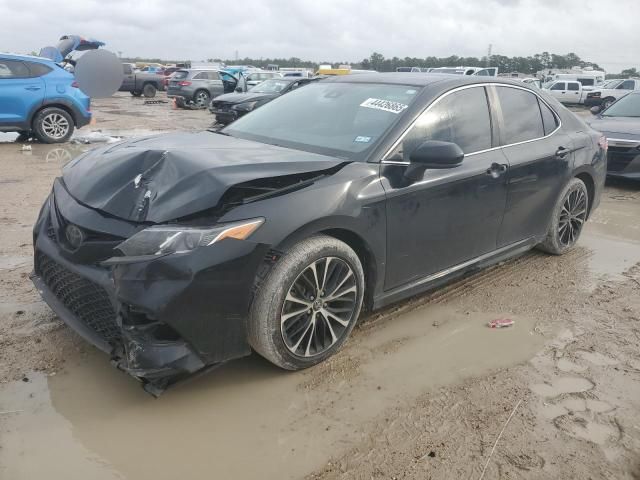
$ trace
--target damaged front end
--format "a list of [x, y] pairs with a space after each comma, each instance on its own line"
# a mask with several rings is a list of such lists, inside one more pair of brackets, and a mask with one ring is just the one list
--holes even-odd
[[[187, 137], [166, 137], [172, 148], [156, 145], [154, 139], [143, 139], [95, 150], [69, 163], [44, 204], [34, 229], [34, 271], [31, 278], [41, 295], [61, 319], [92, 344], [110, 355], [114, 365], [141, 381], [148, 392], [157, 396], [171, 384], [250, 353], [246, 325], [253, 295], [262, 274], [278, 256], [266, 239], [252, 234], [268, 221], [262, 217], [243, 219], [231, 218], [236, 208], [294, 192], [338, 172], [346, 163], [309, 153], [309, 160], [300, 162], [301, 154], [276, 148], [260, 149], [261, 162], [256, 161], [256, 145], [208, 132]], [[208, 148], [212, 138], [221, 148]], [[237, 157], [238, 147], [245, 149], [243, 156]], [[183, 145], [191, 139], [191, 149]]]

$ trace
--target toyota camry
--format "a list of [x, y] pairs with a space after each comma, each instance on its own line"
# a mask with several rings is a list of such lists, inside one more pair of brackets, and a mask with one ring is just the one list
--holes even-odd
[[345, 342], [364, 309], [373, 310], [536, 247], [552, 254], [563, 254], [576, 244], [585, 223], [599, 202], [606, 171], [606, 139], [543, 92], [509, 80], [435, 74], [375, 73], [330, 78], [282, 96], [219, 131], [183, 132], [136, 139], [92, 150], [67, 163], [43, 206], [34, 229], [34, 282], [44, 299], [68, 325], [110, 356], [114, 365], [137, 378], [155, 396], [180, 379], [255, 352], [286, 370], [309, 368], [336, 353]]

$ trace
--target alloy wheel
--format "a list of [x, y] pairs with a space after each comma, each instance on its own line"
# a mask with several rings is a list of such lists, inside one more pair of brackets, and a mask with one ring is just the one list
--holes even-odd
[[563, 204], [559, 219], [558, 230], [558, 237], [561, 244], [566, 247], [573, 245], [576, 241], [586, 220], [587, 210], [587, 196], [583, 189], [577, 188], [568, 193]]
[[49, 137], [55, 139], [60, 139], [66, 136], [69, 130], [70, 126], [68, 120], [62, 115], [58, 113], [52, 113], [44, 117], [42, 121], [42, 131]]
[[196, 97], [196, 104], [200, 106], [206, 106], [209, 98], [209, 95], [205, 92], [199, 92]]
[[281, 315], [281, 334], [287, 348], [293, 354], [302, 357], [313, 357], [324, 353], [343, 337], [354, 318], [357, 305], [358, 289], [354, 272], [347, 262], [337, 257], [325, 257], [315, 261], [304, 269], [289, 288], [283, 304]]

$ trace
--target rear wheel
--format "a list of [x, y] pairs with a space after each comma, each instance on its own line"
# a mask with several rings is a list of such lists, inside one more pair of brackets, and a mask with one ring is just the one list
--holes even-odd
[[147, 98], [155, 97], [156, 93], [157, 90], [155, 86], [151, 84], [147, 84], [145, 85], [144, 85], [142, 93]]
[[194, 103], [199, 107], [204, 108], [208, 106], [210, 98], [209, 92], [205, 90], [198, 90], [194, 95]]
[[72, 135], [74, 127], [74, 123], [70, 114], [64, 110], [56, 107], [49, 107], [42, 110], [37, 114], [33, 121], [33, 133], [38, 140], [44, 143], [62, 143], [67, 141]]
[[570, 250], [576, 243], [580, 235], [587, 218], [589, 203], [588, 191], [583, 181], [577, 178], [573, 178], [564, 189], [559, 198], [553, 210], [551, 222], [546, 238], [539, 246], [539, 248], [549, 253], [559, 255], [563, 254]]
[[294, 370], [306, 368], [321, 362], [339, 350], [355, 325], [361, 309], [364, 291], [364, 273], [358, 256], [348, 245], [336, 239], [323, 235], [318, 235], [298, 243], [277, 262], [260, 288], [252, 305], [248, 328], [250, 345], [261, 355], [273, 363], [285, 369]]

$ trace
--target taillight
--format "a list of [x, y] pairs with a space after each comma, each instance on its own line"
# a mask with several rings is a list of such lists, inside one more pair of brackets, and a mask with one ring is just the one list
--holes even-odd
[[183, 81], [179, 82], [179, 85], [182, 86], [187, 86], [191, 85], [191, 82], [189, 81]]
[[605, 136], [601, 136], [599, 140], [598, 141], [598, 146], [606, 152], [608, 149], [608, 140]]
[[79, 85], [77, 81], [73, 81], [71, 85], [71, 87], [78, 88], [79, 88]]

